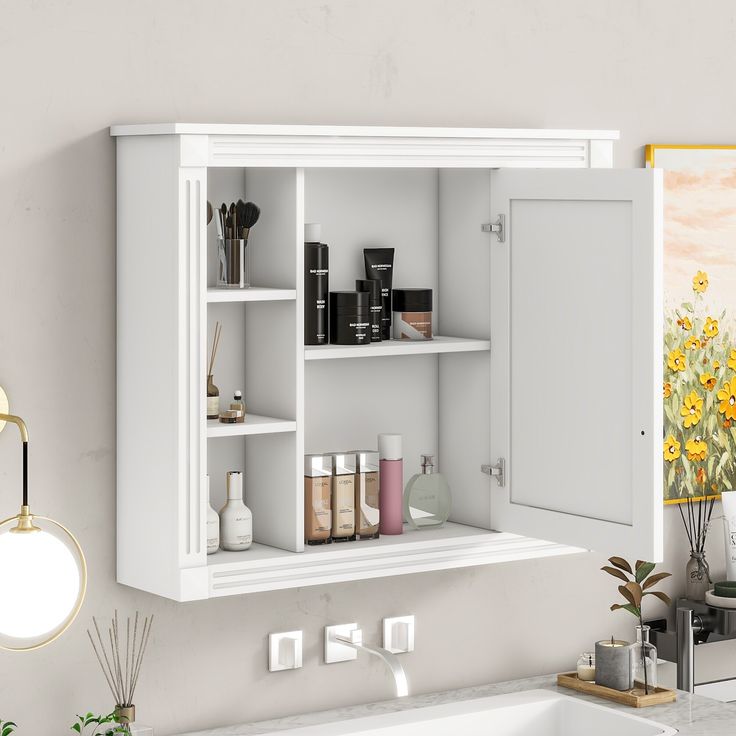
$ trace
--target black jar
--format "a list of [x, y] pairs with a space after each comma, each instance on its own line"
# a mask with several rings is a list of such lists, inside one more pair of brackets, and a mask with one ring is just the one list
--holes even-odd
[[362, 292], [367, 292], [369, 295], [369, 313], [371, 325], [370, 334], [370, 342], [380, 342], [382, 339], [382, 293], [381, 282], [377, 280], [367, 279], [358, 279], [356, 282], [356, 290]]
[[329, 323], [330, 343], [344, 345], [361, 345], [370, 343], [371, 327], [369, 308], [369, 293], [357, 291], [335, 291], [330, 293], [329, 302]]

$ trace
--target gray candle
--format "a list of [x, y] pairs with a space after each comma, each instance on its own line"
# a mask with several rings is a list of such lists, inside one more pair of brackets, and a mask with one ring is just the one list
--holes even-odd
[[611, 639], [597, 642], [595, 646], [596, 662], [596, 671], [595, 682], [599, 685], [621, 691], [630, 690], [633, 686], [631, 662], [631, 645], [625, 641]]

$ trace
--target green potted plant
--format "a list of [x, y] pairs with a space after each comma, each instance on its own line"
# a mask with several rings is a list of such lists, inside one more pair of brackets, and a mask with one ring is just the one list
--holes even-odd
[[[129, 734], [128, 728], [123, 724], [118, 723], [115, 713], [111, 713], [106, 716], [100, 715], [94, 715], [91, 711], [84, 715], [77, 715], [77, 720], [71, 725], [70, 730], [75, 732], [81, 736], [108, 736], [112, 734]], [[0, 736], [6, 736], [3, 731]]]
[[0, 736], [10, 736], [10, 734], [14, 733], [17, 727], [15, 722], [9, 721], [4, 721], [0, 718]]
[[649, 641], [650, 627], [644, 624], [643, 613], [643, 599], [647, 596], [654, 596], [670, 606], [671, 602], [670, 596], [661, 591], [651, 589], [672, 574], [665, 572], [654, 574], [655, 563], [637, 560], [633, 568], [628, 561], [620, 557], [610, 557], [611, 566], [605, 566], [600, 569], [625, 583], [618, 586], [618, 591], [626, 602], [611, 604], [610, 611], [625, 610], [635, 616], [640, 623], [636, 628], [637, 639], [632, 654], [632, 661], [634, 672], [634, 681], [643, 682], [645, 694], [649, 694], [650, 685], [656, 688], [656, 666], [657, 658], [656, 649]]

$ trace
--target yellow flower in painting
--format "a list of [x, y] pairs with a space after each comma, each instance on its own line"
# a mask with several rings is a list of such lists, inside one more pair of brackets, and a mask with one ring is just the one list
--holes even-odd
[[706, 322], [704, 328], [704, 333], [710, 338], [717, 336], [719, 332], [718, 320], [715, 320], [710, 317], [706, 317]]
[[692, 280], [693, 284], [693, 290], [698, 293], [704, 293], [708, 287], [708, 277], [707, 273], [702, 271], [698, 271]]
[[672, 386], [670, 382], [664, 382], [663, 385], [663, 398], [665, 399], [669, 398], [672, 394]]
[[684, 345], [686, 349], [694, 350], [701, 348], [701, 343], [699, 339], [691, 335], [686, 341]]
[[736, 371], [736, 349], [732, 349], [730, 353], [730, 356], [727, 362], [728, 367]]
[[724, 414], [727, 420], [731, 420], [736, 419], [736, 378], [724, 383], [722, 388], [717, 392], [717, 397], [720, 402], [718, 412]]
[[712, 391], [715, 387], [717, 378], [710, 373], [706, 372], [700, 375], [700, 382], [708, 391]]
[[681, 444], [670, 434], [665, 440], [663, 444], [663, 454], [665, 461], [672, 462], [681, 456]]
[[[687, 367], [687, 362], [684, 353], [678, 348], [677, 348], [668, 354], [668, 365], [671, 370], [676, 371], [685, 371]], [[736, 349], [732, 352], [736, 355]]]
[[685, 331], [688, 331], [692, 329], [692, 323], [689, 317], [685, 316], [677, 320], [677, 324]]
[[693, 390], [684, 400], [684, 404], [681, 408], [680, 413], [683, 418], [683, 427], [688, 428], [697, 425], [702, 416], [703, 399], [697, 395]]
[[707, 443], [699, 436], [697, 436], [688, 440], [685, 445], [688, 460], [695, 461], [704, 461], [707, 456]]
[[714, 361], [713, 362], [713, 368], [714, 370], [718, 370], [721, 366], [720, 361], [716, 360]]

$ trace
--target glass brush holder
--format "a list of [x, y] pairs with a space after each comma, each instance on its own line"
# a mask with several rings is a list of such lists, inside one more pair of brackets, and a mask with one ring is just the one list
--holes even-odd
[[251, 248], [248, 248], [248, 239], [233, 239], [221, 238], [217, 240], [218, 248], [217, 285], [220, 288], [229, 288], [233, 289], [250, 287], [251, 275]]

